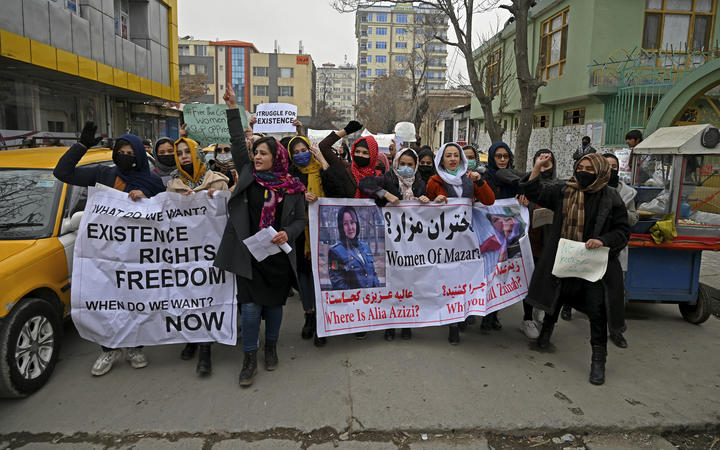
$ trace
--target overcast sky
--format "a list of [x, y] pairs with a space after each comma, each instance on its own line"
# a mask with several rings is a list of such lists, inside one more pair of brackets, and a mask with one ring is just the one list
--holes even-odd
[[[192, 35], [195, 39], [214, 40], [239, 40], [253, 42], [260, 52], [273, 52], [275, 39], [282, 53], [298, 53], [299, 41], [302, 41], [305, 53], [311, 54], [317, 68], [327, 62], [342, 64], [347, 56], [347, 61], [356, 65], [357, 45], [354, 29], [354, 14], [337, 12], [330, 5], [330, 0], [264, 0], [260, 1], [234, 0], [180, 0], [178, 5], [179, 15], [179, 36]], [[474, 18], [474, 29], [481, 33], [486, 33], [507, 19], [508, 15], [505, 10], [495, 10]], [[450, 76], [466, 72], [464, 58], [463, 60], [452, 47], [448, 49], [448, 66]], [[455, 36], [450, 28], [450, 37]]]

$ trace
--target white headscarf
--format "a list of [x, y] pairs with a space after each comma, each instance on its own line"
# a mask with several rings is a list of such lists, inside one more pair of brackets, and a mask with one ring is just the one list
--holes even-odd
[[412, 188], [417, 174], [417, 168], [412, 177], [408, 178], [400, 176], [397, 171], [399, 164], [399, 160], [403, 154], [410, 152], [414, 157], [417, 164], [418, 158], [416, 152], [408, 147], [404, 149], [399, 149], [394, 158], [392, 164], [392, 169], [398, 179], [402, 200], [412, 200], [414, 196]]
[[[459, 144], [453, 142], [449, 142], [441, 146], [435, 156], [435, 164], [437, 173], [445, 183], [453, 188], [457, 194], [458, 198], [462, 196], [462, 178], [467, 171], [468, 162], [463, 150]], [[459, 149], [460, 158], [459, 171], [454, 175], [449, 173], [441, 164], [445, 149], [448, 145], [452, 145]]]

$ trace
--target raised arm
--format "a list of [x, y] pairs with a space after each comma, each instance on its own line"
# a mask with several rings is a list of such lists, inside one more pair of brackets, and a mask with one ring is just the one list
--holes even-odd
[[562, 205], [562, 190], [565, 183], [546, 183], [540, 181], [540, 173], [543, 168], [549, 168], [552, 163], [551, 154], [541, 154], [537, 159], [532, 171], [520, 180], [519, 185], [520, 189], [529, 200], [541, 206], [554, 211]]
[[346, 161], [339, 157], [332, 149], [332, 145], [341, 138], [360, 130], [364, 126], [356, 121], [350, 121], [344, 129], [331, 133], [317, 145], [330, 166], [339, 166], [344, 168], [346, 165]]
[[72, 185], [81, 186], [94, 186], [98, 180], [102, 165], [95, 165], [88, 167], [78, 167], [77, 165], [89, 148], [95, 146], [102, 138], [94, 136], [98, 127], [92, 122], [87, 122], [84, 127], [81, 133], [80, 141], [72, 145], [59, 160], [53, 172], [54, 176], [61, 181]]
[[244, 130], [234, 91], [230, 86], [227, 86], [225, 93], [223, 97], [228, 107], [226, 112], [227, 116], [229, 132], [231, 140], [231, 152], [236, 168], [238, 172], [246, 165], [250, 163], [245, 137]]

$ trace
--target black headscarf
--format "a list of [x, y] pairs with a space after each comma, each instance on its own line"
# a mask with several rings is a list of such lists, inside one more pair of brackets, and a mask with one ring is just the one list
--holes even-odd
[[[345, 206], [339, 209], [337, 219], [337, 223], [340, 239], [340, 240], [344, 245], [357, 246], [360, 232], [359, 226], [359, 222], [356, 210], [351, 206]], [[344, 215], [346, 212], [352, 215], [355, 221], [356, 225], [356, 233], [354, 239], [349, 239], [345, 234], [343, 225]]]
[[501, 199], [514, 197], [517, 193], [517, 185], [504, 183], [498, 179], [497, 171], [500, 170], [495, 161], [495, 153], [500, 148], [506, 149], [509, 155], [509, 160], [506, 169], [514, 169], [514, 156], [510, 148], [506, 143], [500, 141], [492, 144], [488, 152], [488, 169], [485, 175], [485, 180], [494, 191], [496, 199]]
[[[124, 134], [118, 138], [129, 142], [133, 150], [135, 157], [136, 166], [128, 172], [123, 172], [116, 166], [115, 171], [115, 175], [127, 183], [124, 192], [129, 192], [133, 190], [140, 190], [149, 198], [157, 194], [166, 190], [161, 178], [150, 171], [146, 151], [142, 142], [138, 136], [130, 134]], [[117, 153], [117, 148], [113, 153]]]

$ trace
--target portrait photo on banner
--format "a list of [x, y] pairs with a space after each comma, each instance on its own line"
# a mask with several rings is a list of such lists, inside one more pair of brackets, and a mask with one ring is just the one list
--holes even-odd
[[318, 212], [319, 220], [318, 245], [318, 266], [320, 287], [322, 291], [385, 287], [386, 281], [385, 252], [385, 238], [384, 223], [380, 208], [376, 206], [342, 206], [320, 205]]
[[500, 206], [490, 206], [474, 210], [473, 214], [474, 224], [480, 247], [485, 263], [486, 276], [493, 272], [498, 264], [509, 260], [522, 258], [521, 245], [521, 239], [526, 236], [527, 223], [523, 219], [520, 204]]

